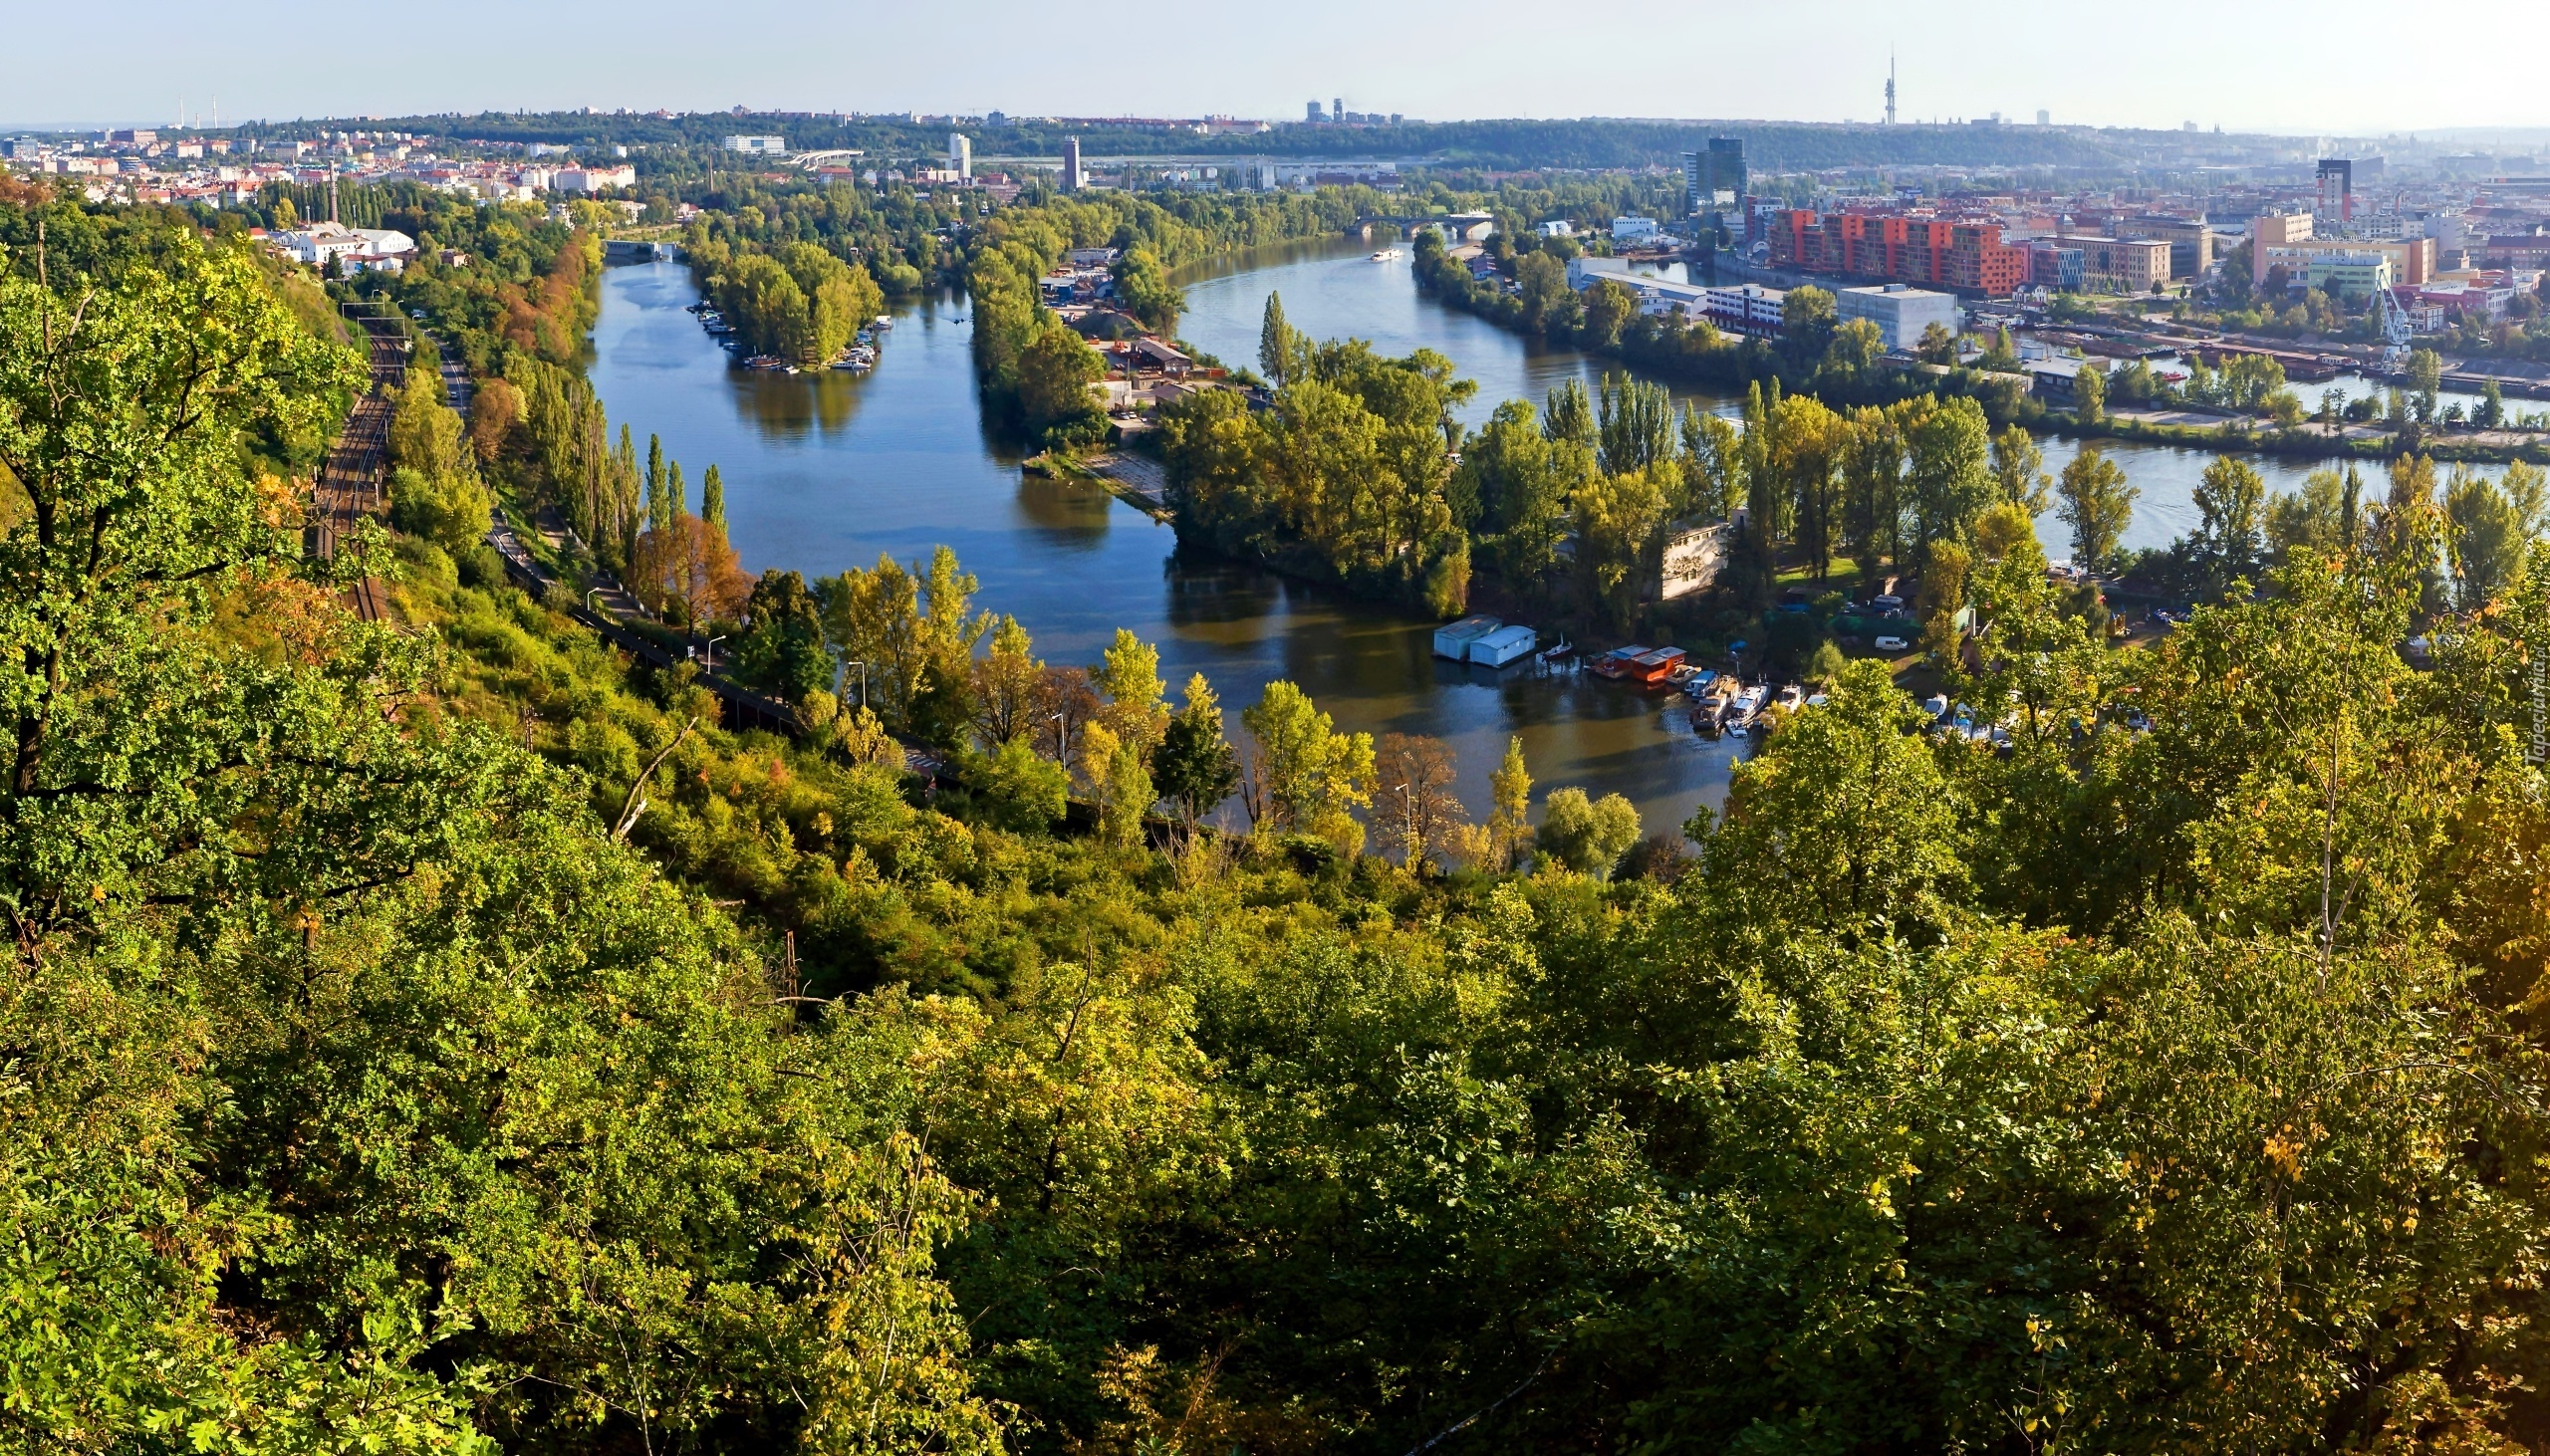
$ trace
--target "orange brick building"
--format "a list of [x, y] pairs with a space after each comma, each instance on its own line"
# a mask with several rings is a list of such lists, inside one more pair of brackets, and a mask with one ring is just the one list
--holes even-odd
[[1769, 260], [1773, 266], [1874, 281], [1903, 282], [1993, 297], [2006, 296], [2027, 283], [2027, 258], [2023, 249], [2002, 243], [2000, 225], [1873, 213], [1846, 212], [1825, 214], [1793, 209], [1772, 214], [1768, 228]]

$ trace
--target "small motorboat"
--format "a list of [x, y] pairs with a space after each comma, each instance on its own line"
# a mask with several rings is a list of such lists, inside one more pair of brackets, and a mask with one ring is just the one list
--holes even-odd
[[1370, 254], [1370, 261], [1379, 262], [1388, 261], [1402, 256], [1402, 250], [1395, 248], [1386, 248]]
[[1563, 636], [1558, 642], [1543, 650], [1539, 655], [1542, 662], [1554, 663], [1572, 656], [1576, 650], [1574, 644]]
[[879, 316], [873, 321], [872, 328], [877, 331], [891, 331], [893, 327], [893, 319], [890, 316]]

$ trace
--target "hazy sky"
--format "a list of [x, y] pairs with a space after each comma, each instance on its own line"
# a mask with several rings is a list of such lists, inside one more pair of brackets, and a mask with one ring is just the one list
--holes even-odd
[[2058, 122], [2381, 133], [2397, 129], [2550, 124], [2550, 96], [2536, 80], [2546, 25], [2540, 0], [2473, 0], [2445, 14], [2363, 0], [2330, 0], [2302, 9], [2245, 3], [2173, 8], [2139, 26], [2114, 9], [1999, 3], [1914, 7], [1864, 0], [1771, 4], [1571, 5], [1543, 0], [1473, 0], [1436, 5], [1348, 0], [1115, 8], [999, 0], [881, 2], [441, 0], [433, 5], [254, 9], [181, 0], [127, 0], [103, 33], [97, 11], [29, 1], [8, 6], [14, 65], [0, 91], [0, 123], [170, 122], [180, 105], [207, 121], [216, 99], [224, 120], [589, 106], [1059, 114], [1301, 116], [1305, 100], [1343, 95], [1351, 108], [1429, 118], [1618, 116], [1874, 121], [1880, 114], [1889, 46], [1900, 53], [1900, 115], [1907, 121], [2051, 112]]

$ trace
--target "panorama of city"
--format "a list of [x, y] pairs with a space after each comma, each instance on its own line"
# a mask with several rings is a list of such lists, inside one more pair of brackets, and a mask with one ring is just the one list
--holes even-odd
[[[616, 1456], [765, 1452], [1223, 1456], [1610, 1453], [2550, 1453], [2550, 125], [2472, 125], [2438, 83], [2435, 124], [2339, 130], [1936, 110], [1966, 82], [1878, 53], [1840, 121], [1531, 117], [1410, 57], [1403, 101], [1293, 71], [1273, 16], [1220, 34], [1232, 96], [1326, 92], [1262, 116], [593, 107], [228, 119], [174, 53], [168, 117], [0, 125], [0, 903], [12, 954], [0, 1014], [0, 1451]], [[1097, 77], [1048, 17], [1037, 68], [952, 51], [828, 95], [1195, 96], [1165, 74]], [[698, 67], [753, 97], [703, 37], [626, 70], [631, 93]], [[2161, 53], [2111, 61], [2163, 94]]]

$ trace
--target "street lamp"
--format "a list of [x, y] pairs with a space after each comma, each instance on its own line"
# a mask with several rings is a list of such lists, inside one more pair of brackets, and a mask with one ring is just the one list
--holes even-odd
[[723, 634], [709, 638], [705, 646], [705, 655], [706, 659], [705, 672], [713, 675], [714, 667], [713, 649], [716, 642], [727, 639]]
[[1068, 762], [1068, 731], [1067, 724], [1068, 716], [1066, 712], [1057, 712], [1050, 715], [1050, 720], [1058, 724], [1058, 761]]
[[847, 659], [845, 666], [845, 676], [847, 667], [859, 667], [861, 684], [860, 705], [863, 709], [868, 708], [868, 665], [863, 659]]
[[598, 587], [588, 590], [584, 596], [584, 606], [589, 612], [593, 611], [593, 599], [606, 589]]

